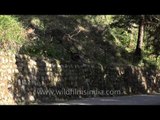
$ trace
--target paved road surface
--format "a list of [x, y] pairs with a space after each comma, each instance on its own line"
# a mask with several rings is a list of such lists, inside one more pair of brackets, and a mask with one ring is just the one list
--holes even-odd
[[110, 97], [105, 97], [91, 98], [87, 98], [76, 100], [71, 100], [66, 102], [62, 102], [49, 104], [44, 104], [47, 105], [160, 105], [160, 94], [157, 94], [153, 95], [142, 95], [126, 96]]

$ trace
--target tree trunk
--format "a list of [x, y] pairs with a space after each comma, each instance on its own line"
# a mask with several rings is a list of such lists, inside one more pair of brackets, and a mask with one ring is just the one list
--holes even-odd
[[142, 15], [140, 20], [139, 25], [138, 37], [137, 44], [135, 52], [135, 56], [136, 58], [134, 59], [141, 60], [142, 58], [142, 49], [144, 34], [144, 27], [145, 27], [144, 23], [145, 19], [144, 20], [144, 15]]

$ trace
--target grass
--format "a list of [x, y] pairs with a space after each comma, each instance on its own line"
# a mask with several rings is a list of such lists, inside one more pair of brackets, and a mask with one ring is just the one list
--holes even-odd
[[16, 46], [17, 48], [18, 46], [23, 44], [26, 38], [25, 31], [25, 30], [20, 22], [17, 21], [19, 20], [15, 17], [11, 15], [0, 15], [0, 44], [2, 49], [1, 50], [3, 49], [8, 50], [15, 50]]

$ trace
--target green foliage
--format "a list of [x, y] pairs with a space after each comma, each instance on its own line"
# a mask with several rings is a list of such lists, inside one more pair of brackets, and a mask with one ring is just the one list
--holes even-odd
[[65, 50], [64, 49], [62, 45], [54, 43], [55, 42], [51, 43], [50, 42], [50, 41], [45, 38], [40, 38], [42, 39], [39, 39], [25, 43], [22, 48], [21, 47], [20, 53], [28, 54], [32, 56], [39, 56], [50, 57], [50, 58], [54, 57], [56, 59], [68, 59], [67, 57], [70, 55], [67, 55]]
[[109, 25], [112, 21], [112, 15], [88, 15], [84, 17], [86, 18], [85, 19], [92, 23], [92, 24], [97, 25], [103, 25], [101, 26]]
[[37, 28], [41, 29], [42, 31], [44, 28], [44, 23], [38, 18], [34, 18], [31, 20], [31, 24]]
[[[136, 44], [138, 37], [138, 26], [140, 18], [143, 15], [137, 15], [133, 16], [129, 15], [115, 15], [113, 18], [113, 24], [112, 22], [110, 26], [112, 29], [112, 34], [114, 37], [116, 41], [117, 41], [117, 37], [119, 41], [118, 42], [116, 42], [118, 46], [121, 45], [119, 46], [125, 47], [125, 49], [129, 52], [134, 52], [136, 45]], [[156, 63], [156, 58], [159, 54], [159, 38], [159, 25], [160, 21], [159, 18], [160, 16], [154, 15], [144, 15], [145, 31], [144, 39], [144, 43], [142, 47], [143, 51], [142, 50], [143, 56], [143, 60], [144, 58], [147, 62], [148, 60], [147, 64], [151, 63], [157, 65], [158, 67], [158, 60]], [[140, 61], [137, 65], [141, 66], [144, 64], [143, 61]], [[131, 40], [131, 36], [132, 34], [132, 38]]]
[[[19, 15], [15, 16], [0, 16], [7, 20], [0, 20], [1, 25], [5, 25], [1, 27], [1, 31], [7, 30], [7, 33], [14, 33], [0, 36], [2, 42], [2, 38], [6, 41], [11, 40], [15, 41], [16, 44], [23, 43], [22, 40], [25, 35], [23, 31], [23, 25], [27, 29], [32, 24], [35, 28], [35, 35], [38, 37], [34, 40], [27, 40], [19, 52], [29, 54], [35, 56], [40, 56], [53, 57], [59, 59], [71, 60], [71, 55], [69, 52], [69, 50], [79, 53], [81, 55], [85, 56], [86, 61], [93, 62], [97, 62], [103, 65], [112, 63], [125, 64], [131, 64], [133, 59], [133, 53], [135, 49], [137, 41], [138, 33], [138, 26], [140, 15], [134, 15], [136, 16], [128, 15], [54, 15], [56, 16], [48, 15], [27, 15], [25, 16]], [[159, 51], [159, 26], [158, 28], [160, 22], [158, 22], [159, 16], [153, 15], [145, 15], [146, 22], [145, 25], [145, 34], [143, 50], [143, 55], [145, 60], [154, 64], [158, 65], [158, 59], [156, 63], [156, 56], [149, 55], [152, 53], [157, 54], [157, 51]], [[70, 36], [67, 42], [64, 38], [64, 36]], [[13, 27], [4, 27], [5, 26], [13, 26], [14, 23], [14, 30], [9, 30]], [[143, 67], [143, 60], [138, 64]], [[85, 31], [79, 31], [80, 26]], [[154, 40], [158, 37], [158, 41]], [[19, 34], [22, 33], [23, 35]]]
[[25, 41], [25, 32], [21, 23], [17, 21], [19, 20], [15, 17], [10, 15], [0, 15], [0, 44], [2, 49], [12, 49], [12, 50], [16, 48], [14, 47], [19, 47], [16, 45], [20, 45], [24, 43], [23, 42]]

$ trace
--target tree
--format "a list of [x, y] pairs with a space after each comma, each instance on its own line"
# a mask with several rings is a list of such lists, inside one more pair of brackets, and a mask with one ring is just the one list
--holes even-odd
[[[143, 15], [119, 15], [120, 16], [116, 16], [114, 17], [114, 21], [112, 25], [112, 26], [121, 28], [125, 28], [123, 29], [127, 31], [127, 32], [132, 34], [132, 30], [133, 26], [135, 28], [137, 28], [138, 32], [138, 36], [137, 40], [136, 47], [133, 58], [134, 63], [136, 61], [138, 62], [141, 58], [142, 60], [142, 49], [144, 34], [145, 20], [145, 16]], [[140, 27], [137, 27], [138, 26]]]
[[137, 43], [134, 55], [136, 55], [134, 57], [136, 58], [134, 59], [141, 60], [142, 58], [142, 49], [144, 34], [145, 20], [145, 16], [143, 15], [141, 15], [141, 17], [139, 21], [138, 35]]
[[150, 53], [150, 55], [154, 55], [156, 59], [157, 61], [157, 59], [160, 54], [160, 16], [158, 15], [153, 15], [151, 16], [152, 20], [151, 20], [149, 25], [147, 31], [149, 34], [148, 38], [147, 39], [147, 49], [150, 48], [151, 48]]
[[[147, 41], [146, 41], [148, 45], [146, 46], [153, 46], [154, 48], [154, 53], [157, 55], [155, 56], [159, 55], [158, 49], [160, 50], [157, 43], [159, 43], [160, 39], [159, 34], [157, 36], [157, 33], [160, 33], [160, 16], [156, 15], [118, 15], [114, 17], [114, 22], [110, 25], [112, 26], [122, 28], [127, 31], [131, 33], [133, 31], [129, 31], [134, 27], [137, 27], [137, 31], [138, 33], [136, 47], [133, 55], [133, 62], [139, 63], [138, 62], [142, 59], [143, 59], [142, 55], [143, 47], [141, 46], [145, 45], [144, 42], [144, 36], [145, 36]], [[146, 35], [144, 34], [145, 32], [146, 34]]]

